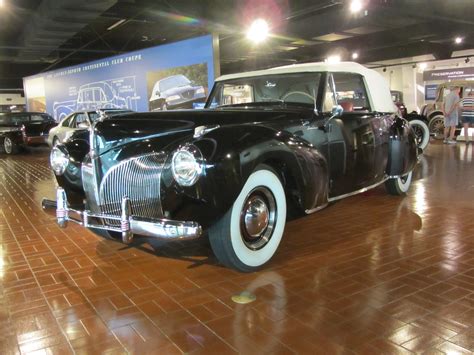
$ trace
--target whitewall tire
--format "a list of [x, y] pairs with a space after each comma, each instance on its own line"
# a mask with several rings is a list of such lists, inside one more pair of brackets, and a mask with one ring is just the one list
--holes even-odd
[[405, 195], [408, 191], [411, 185], [412, 177], [412, 172], [409, 172], [409, 173], [403, 176], [397, 178], [393, 178], [388, 180], [385, 182], [385, 186], [389, 194], [394, 195]]
[[430, 132], [429, 128], [427, 124], [421, 120], [411, 120], [413, 121], [409, 121], [409, 123], [413, 130], [415, 134], [417, 141], [418, 147], [422, 149], [423, 150], [425, 150], [429, 143], [430, 137]]
[[209, 237], [212, 249], [220, 262], [225, 265], [244, 272], [254, 271], [269, 261], [275, 253], [282, 238], [286, 222], [287, 206], [284, 188], [277, 174], [269, 167], [265, 165], [261, 165], [251, 174], [231, 208], [217, 224], [210, 228]]

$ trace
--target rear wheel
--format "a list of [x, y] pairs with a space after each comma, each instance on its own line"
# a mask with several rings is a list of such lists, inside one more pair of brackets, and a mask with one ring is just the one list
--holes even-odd
[[409, 173], [403, 176], [395, 178], [390, 179], [385, 182], [385, 186], [388, 193], [392, 195], [405, 195], [409, 189], [411, 184], [412, 178], [412, 172], [409, 172]]
[[409, 123], [413, 130], [414, 131], [418, 147], [424, 150], [425, 150], [428, 145], [430, 137], [430, 133], [429, 128], [427, 124], [421, 120], [411, 120], [413, 121], [409, 121]]
[[444, 136], [444, 116], [442, 115], [436, 115], [430, 119], [429, 124], [428, 123], [430, 134], [432, 134], [433, 135], [435, 139], [442, 139]]
[[4, 139], [3, 146], [5, 153], [10, 155], [18, 153], [19, 149], [19, 146], [9, 137], [5, 137]]
[[222, 264], [244, 272], [250, 272], [255, 270], [267, 263], [275, 253], [282, 238], [286, 221], [286, 198], [282, 183], [276, 173], [269, 166], [263, 165], [251, 174], [238, 197], [231, 208], [217, 224], [210, 228], [209, 235], [211, 246], [217, 258]]

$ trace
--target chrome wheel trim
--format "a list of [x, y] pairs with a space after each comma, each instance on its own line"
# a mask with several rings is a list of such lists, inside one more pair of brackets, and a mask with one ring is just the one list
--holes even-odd
[[260, 186], [253, 189], [247, 196], [241, 210], [240, 219], [240, 227], [242, 239], [247, 248], [254, 250], [258, 250], [264, 247], [271, 239], [276, 223], [277, 210], [275, 197], [269, 189], [263, 186]]
[[7, 154], [11, 154], [12, 150], [13, 144], [10, 138], [8, 137], [7, 136], [4, 140], [4, 149]]

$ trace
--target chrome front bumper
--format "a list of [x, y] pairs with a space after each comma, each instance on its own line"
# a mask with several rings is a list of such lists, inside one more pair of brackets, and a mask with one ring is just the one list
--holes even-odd
[[[145, 218], [131, 215], [131, 206], [130, 199], [125, 196], [122, 198], [121, 209], [121, 216], [102, 214], [95, 214], [87, 210], [82, 211], [69, 208], [66, 194], [63, 188], [58, 187], [56, 193], [57, 201], [43, 199], [42, 204], [43, 209], [55, 208], [58, 225], [65, 229], [69, 220], [85, 227], [120, 232], [124, 243], [130, 243], [133, 239], [134, 234], [168, 240], [177, 240], [192, 239], [200, 237], [202, 233], [202, 228], [198, 223], [191, 221], [178, 221], [163, 219], [157, 219]], [[110, 226], [104, 222], [112, 220], [120, 222], [120, 227]]]

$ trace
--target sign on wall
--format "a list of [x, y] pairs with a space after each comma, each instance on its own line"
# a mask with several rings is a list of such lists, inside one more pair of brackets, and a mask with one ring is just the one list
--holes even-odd
[[436, 99], [437, 89], [438, 85], [436, 84], [429, 84], [425, 85], [425, 100], [434, 100]]
[[444, 80], [453, 79], [463, 79], [474, 78], [474, 67], [462, 67], [460, 68], [446, 69], [426, 71], [423, 72], [423, 80], [426, 81]]
[[28, 110], [48, 112], [58, 120], [75, 111], [105, 108], [120, 108], [138, 111], [146, 111], [195, 107], [204, 101], [214, 79], [214, 63], [212, 41], [211, 35], [196, 38], [146, 49], [35, 75], [23, 79], [24, 87]]

